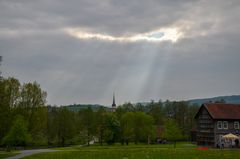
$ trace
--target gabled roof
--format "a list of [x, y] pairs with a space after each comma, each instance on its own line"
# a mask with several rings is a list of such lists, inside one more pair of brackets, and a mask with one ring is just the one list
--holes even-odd
[[[240, 120], [240, 105], [238, 104], [233, 104], [217, 103], [204, 103], [199, 110], [199, 111], [203, 108], [202, 107], [206, 108], [206, 109], [210, 115], [213, 119], [225, 119]], [[195, 117], [198, 115], [198, 112]]]

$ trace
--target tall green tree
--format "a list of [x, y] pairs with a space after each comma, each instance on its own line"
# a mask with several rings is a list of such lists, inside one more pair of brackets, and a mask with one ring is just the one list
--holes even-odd
[[146, 107], [142, 104], [141, 103], [137, 103], [135, 106], [135, 111], [140, 112], [145, 112], [146, 111]]
[[193, 128], [195, 124], [194, 117], [199, 107], [198, 105], [191, 105], [187, 102], [186, 101], [182, 101], [176, 102], [177, 101], [169, 102], [171, 101], [166, 101], [164, 105], [164, 112], [166, 120], [168, 118], [174, 119], [178, 124], [181, 129], [184, 136], [189, 138], [190, 140], [190, 132], [192, 128]]
[[47, 107], [44, 106], [40, 107], [35, 108], [32, 118], [32, 122], [29, 123], [34, 124], [29, 131], [30, 135], [31, 133], [32, 140], [32, 144], [37, 145], [47, 145], [47, 133], [48, 115], [48, 111]]
[[158, 102], [151, 101], [149, 105], [147, 106], [148, 108], [148, 114], [152, 116], [154, 120], [155, 125], [162, 125], [163, 123], [164, 114], [163, 111], [163, 105], [161, 101], [161, 100]]
[[104, 136], [105, 141], [109, 144], [114, 144], [118, 138], [119, 137], [120, 127], [120, 123], [116, 116], [114, 115], [116, 114], [108, 113], [105, 118], [105, 124], [106, 128]]
[[190, 141], [192, 136], [191, 137], [191, 132], [193, 128], [196, 128], [196, 120], [194, 118], [196, 114], [200, 107], [200, 106], [196, 104], [191, 104], [193, 105], [189, 105], [187, 113], [186, 123], [185, 124], [185, 134], [188, 138], [189, 142]]
[[95, 116], [93, 110], [89, 107], [86, 109], [84, 109], [80, 111], [79, 112], [80, 117], [83, 124], [83, 127], [86, 132], [87, 143], [88, 147], [90, 144], [90, 142], [93, 138], [94, 134], [96, 134], [96, 127]]
[[118, 106], [116, 109], [115, 114], [117, 117], [119, 121], [123, 115], [127, 112], [122, 106]]
[[57, 130], [58, 130], [57, 134], [58, 138], [58, 142], [60, 146], [64, 146], [66, 145], [66, 141], [73, 138], [76, 133], [75, 124], [74, 112], [69, 111], [67, 108], [63, 107], [61, 107], [60, 109], [59, 107], [59, 112], [57, 120], [58, 124]]
[[26, 146], [30, 139], [30, 135], [27, 130], [27, 124], [23, 117], [21, 116], [17, 116], [15, 121], [12, 126], [8, 134], [4, 137], [3, 142], [6, 145], [11, 147], [12, 146]]
[[168, 119], [165, 124], [163, 135], [163, 138], [168, 139], [166, 140], [173, 141], [174, 143], [174, 148], [176, 147], [176, 143], [177, 141], [182, 139], [183, 138], [181, 130], [179, 126], [176, 121], [175, 121], [172, 119]]
[[[31, 121], [33, 117], [35, 109], [35, 108], [43, 106], [47, 103], [46, 102], [47, 93], [41, 89], [40, 85], [36, 82], [32, 83], [27, 83], [23, 84], [22, 89], [21, 87], [21, 92], [20, 97], [21, 97], [19, 105], [20, 110], [24, 117], [26, 117], [27, 120]], [[31, 122], [29, 125], [30, 130], [32, 126], [34, 126]]]
[[[58, 128], [60, 123], [59, 122], [59, 109], [61, 108], [54, 106], [48, 106], [47, 109], [48, 107], [47, 123], [47, 139], [48, 145], [53, 146], [51, 145], [55, 145], [57, 144], [58, 134], [59, 128]], [[59, 145], [59, 142], [58, 143]]]
[[47, 109], [45, 108], [46, 100], [47, 93], [41, 89], [40, 85], [36, 82], [32, 82], [34, 83], [24, 83], [20, 90], [20, 98], [18, 106], [16, 109], [17, 114], [24, 116], [25, 120], [29, 121], [28, 126], [28, 130], [33, 138], [33, 142], [40, 142], [40, 140], [44, 140], [46, 137], [46, 133], [47, 123], [46, 118], [47, 120]]
[[136, 144], [140, 141], [142, 141], [150, 143], [151, 138], [155, 138], [156, 129], [154, 125], [154, 119], [152, 118], [153, 117], [142, 112], [137, 112], [135, 113], [134, 122], [134, 141]]
[[121, 127], [123, 135], [123, 139], [125, 140], [127, 144], [131, 140], [135, 142], [136, 145], [139, 141], [149, 142], [150, 138], [155, 138], [156, 129], [154, 125], [154, 122], [152, 117], [142, 112], [128, 112], [122, 116], [121, 123]]
[[18, 105], [19, 97], [20, 84], [18, 80], [14, 78], [10, 78], [6, 79], [2, 78], [0, 80], [0, 140], [4, 137], [9, 130], [12, 124], [13, 111], [11, 110], [14, 108]]
[[103, 145], [105, 130], [106, 132], [106, 117], [107, 113], [105, 109], [102, 106], [96, 113], [96, 128], [97, 134], [99, 141], [100, 145]]
[[134, 136], [134, 128], [133, 130], [134, 122], [134, 113], [132, 112], [128, 112], [124, 114], [121, 119], [121, 131], [122, 143], [126, 142], [127, 146], [129, 142]]
[[135, 110], [135, 108], [133, 104], [129, 102], [127, 103], [125, 103], [121, 106], [125, 112], [134, 112]]

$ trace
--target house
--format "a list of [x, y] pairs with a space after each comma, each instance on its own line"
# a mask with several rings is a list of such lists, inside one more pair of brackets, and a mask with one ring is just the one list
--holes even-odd
[[217, 147], [223, 146], [225, 147], [234, 146], [238, 147], [239, 145], [239, 138], [232, 141], [224, 139], [223, 136], [224, 135], [231, 133], [239, 137], [240, 135], [240, 105], [235, 104], [215, 103], [206, 103], [201, 106], [195, 117], [197, 125], [196, 129], [197, 135], [196, 139], [198, 145], [201, 145]]

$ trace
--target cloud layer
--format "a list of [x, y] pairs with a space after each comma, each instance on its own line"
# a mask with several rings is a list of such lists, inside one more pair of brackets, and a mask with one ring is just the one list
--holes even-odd
[[[143, 101], [163, 99], [175, 99], [175, 100], [233, 94], [240, 94], [240, 84], [239, 62], [240, 58], [240, 34], [239, 30], [240, 26], [240, 2], [236, 0], [225, 1], [221, 0], [214, 0], [210, 1], [204, 0], [197, 1], [185, 0], [176, 1], [158, 0], [129, 0], [103, 0], [99, 1], [79, 0], [64, 1], [60, 0], [45, 0], [37, 1], [21, 0], [1, 0], [0, 5], [0, 53], [3, 57], [3, 62], [1, 68], [4, 76], [12, 76], [19, 78], [21, 82], [38, 81], [48, 93], [48, 104], [97, 103], [110, 105], [113, 91], [115, 91], [117, 104], [129, 101]], [[167, 29], [173, 29], [178, 36], [177, 41], [167, 35]]]
[[165, 41], [176, 42], [182, 37], [182, 33], [177, 30], [179, 29], [173, 28], [164, 28], [153, 31], [152, 31], [145, 33], [137, 34], [130, 36], [114, 36], [98, 33], [92, 33], [84, 31], [80, 28], [64, 28], [66, 29], [62, 30], [71, 36], [81, 39], [84, 39], [89, 40], [94, 39], [106, 41], [121, 42], [136, 42], [140, 41], [153, 42], [160, 42]]

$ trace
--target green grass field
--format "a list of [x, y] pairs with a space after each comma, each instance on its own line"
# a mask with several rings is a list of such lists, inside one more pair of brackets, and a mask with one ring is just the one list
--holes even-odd
[[99, 146], [81, 147], [77, 146], [68, 148], [60, 148], [58, 152], [54, 152], [38, 154], [26, 157], [23, 159], [240, 159], [240, 150], [219, 150], [213, 149], [202, 151], [197, 150], [195, 145], [185, 143], [181, 143], [183, 144], [178, 144], [175, 150], [172, 145], [136, 145], [122, 146], [118, 145], [112, 146]]
[[3, 159], [8, 157], [17, 155], [19, 153], [17, 151], [9, 152], [0, 151], [0, 159]]

